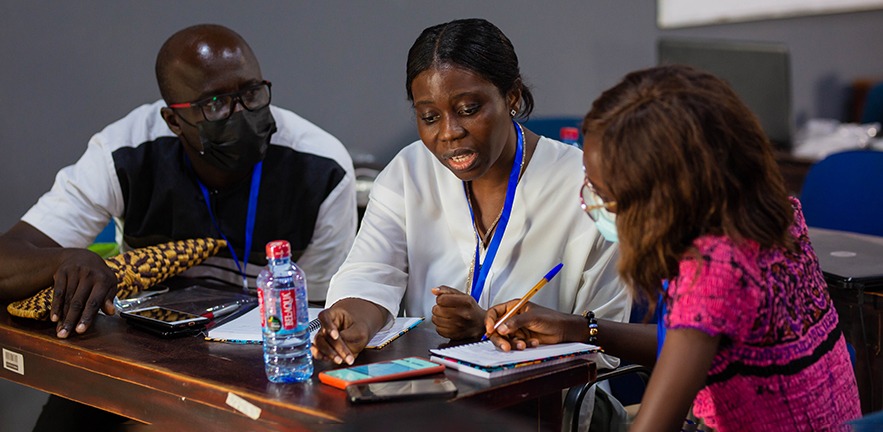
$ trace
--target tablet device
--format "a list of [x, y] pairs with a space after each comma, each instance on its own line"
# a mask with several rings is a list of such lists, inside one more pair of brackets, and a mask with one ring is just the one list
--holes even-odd
[[337, 388], [344, 389], [349, 385], [374, 382], [389, 381], [417, 376], [439, 373], [445, 371], [445, 366], [419, 357], [410, 357], [393, 360], [324, 371], [319, 373], [319, 381]]

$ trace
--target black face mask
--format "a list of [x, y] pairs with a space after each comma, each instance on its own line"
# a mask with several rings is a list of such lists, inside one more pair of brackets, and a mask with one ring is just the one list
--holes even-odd
[[270, 107], [266, 107], [254, 111], [242, 110], [233, 114], [226, 120], [213, 122], [205, 121], [197, 124], [200, 138], [203, 148], [201, 155], [205, 161], [218, 168], [230, 171], [239, 171], [247, 169], [264, 159], [271, 135], [276, 132], [276, 124], [270, 112]]

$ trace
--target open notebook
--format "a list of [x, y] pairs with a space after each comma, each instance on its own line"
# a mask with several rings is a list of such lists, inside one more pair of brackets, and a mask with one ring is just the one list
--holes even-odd
[[475, 343], [440, 349], [431, 349], [431, 360], [438, 362], [461, 372], [486, 378], [492, 378], [508, 375], [550, 366], [576, 359], [591, 359], [600, 351], [598, 346], [580, 343], [567, 343], [551, 345], [544, 345], [519, 351], [504, 352], [497, 349], [490, 340]]
[[[206, 331], [206, 340], [236, 343], [258, 344], [262, 343], [260, 315], [260, 309], [256, 307], [237, 318]], [[400, 336], [421, 323], [424, 318], [396, 318], [390, 328], [379, 332], [370, 340], [366, 348], [371, 349], [378, 349], [382, 348]], [[321, 308], [309, 308], [310, 323], [309, 327], [311, 334], [320, 328], [317, 318]]]

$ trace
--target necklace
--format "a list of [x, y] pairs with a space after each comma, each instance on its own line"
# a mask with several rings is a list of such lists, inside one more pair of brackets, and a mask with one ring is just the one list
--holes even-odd
[[[492, 223], [488, 227], [483, 235], [478, 225], [478, 220], [474, 218], [473, 223], [475, 231], [483, 245], [486, 247], [500, 220], [504, 210], [505, 206], [501, 206], [500, 210]], [[472, 190], [472, 184], [471, 181], [466, 189], [467, 198], [471, 207], [474, 196]], [[524, 165], [526, 157], [522, 157], [519, 168], [518, 179], [519, 183], [522, 176], [524, 171]], [[474, 258], [473, 260], [473, 267], [474, 265]]]

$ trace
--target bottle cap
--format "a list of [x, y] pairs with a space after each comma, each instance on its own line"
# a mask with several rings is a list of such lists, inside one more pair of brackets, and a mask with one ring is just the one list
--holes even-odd
[[289, 242], [285, 240], [277, 240], [269, 242], [266, 246], [266, 253], [268, 259], [279, 259], [285, 257], [290, 257], [291, 253], [291, 248]]
[[562, 127], [559, 132], [561, 140], [565, 142], [574, 142], [579, 140], [579, 129], [575, 127]]

